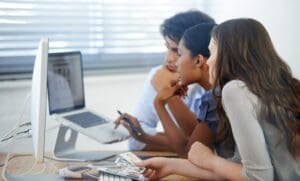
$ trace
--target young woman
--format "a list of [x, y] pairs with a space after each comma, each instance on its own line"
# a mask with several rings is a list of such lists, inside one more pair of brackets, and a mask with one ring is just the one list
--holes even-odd
[[[209, 56], [208, 46], [210, 39], [210, 33], [215, 24], [209, 23], [202, 23], [186, 30], [178, 47], [178, 70], [180, 78], [180, 82], [178, 82], [178, 78], [174, 79], [175, 83], [171, 86], [170, 83], [160, 90], [157, 94], [154, 101], [154, 105], [165, 131], [164, 135], [168, 143], [168, 147], [183, 157], [186, 157], [192, 143], [199, 141], [210, 147], [214, 147], [216, 130], [217, 128], [216, 107], [216, 103], [211, 90], [211, 85], [209, 82], [209, 73], [206, 61]], [[175, 99], [180, 99], [181, 93], [186, 94], [187, 86], [194, 83], [198, 84], [206, 90], [207, 90], [198, 101], [198, 113], [196, 116], [185, 104], [177, 105], [180, 114], [171, 109], [176, 120], [180, 127], [175, 124], [166, 108], [166, 104]], [[135, 138], [148, 144], [153, 136], [146, 135], [137, 123], [137, 119], [125, 113], [118, 121], [122, 120], [125, 117], [129, 118], [136, 126], [140, 131], [140, 135]], [[131, 135], [136, 135], [127, 124], [124, 120], [122, 123], [131, 133]], [[177, 92], [178, 87], [181, 87], [182, 92]], [[155, 74], [153, 79], [159, 79]]]
[[175, 173], [203, 178], [207, 178], [209, 173], [211, 177], [233, 180], [300, 180], [300, 164], [299, 160], [300, 152], [300, 82], [293, 77], [288, 66], [278, 55], [265, 28], [258, 22], [252, 19], [235, 19], [223, 23], [213, 30], [209, 48], [211, 55], [208, 61], [210, 74], [210, 80], [214, 87], [219, 87], [223, 92], [218, 98], [219, 114], [220, 118], [218, 138], [225, 146], [231, 147], [235, 145], [235, 157], [241, 159], [240, 163], [225, 159], [214, 154], [209, 148], [198, 142], [193, 145], [188, 155], [189, 161], [201, 171], [206, 170], [205, 174], [192, 173], [192, 169], [178, 169], [175, 162], [184, 162], [184, 160], [170, 160], [158, 158], [147, 160], [138, 165], [150, 168], [144, 174], [152, 179]]

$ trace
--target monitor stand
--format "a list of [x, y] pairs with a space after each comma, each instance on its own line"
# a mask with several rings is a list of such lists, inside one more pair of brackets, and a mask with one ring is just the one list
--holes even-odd
[[70, 161], [93, 161], [102, 160], [113, 156], [117, 153], [110, 152], [96, 151], [79, 151], [75, 149], [75, 145], [77, 140], [78, 134], [78, 132], [71, 128], [61, 124], [60, 125], [54, 149], [54, 157], [59, 160]]

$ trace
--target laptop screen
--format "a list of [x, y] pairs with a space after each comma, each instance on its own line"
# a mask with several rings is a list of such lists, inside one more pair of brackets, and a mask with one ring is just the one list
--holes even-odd
[[48, 59], [48, 69], [47, 82], [48, 88], [49, 110], [50, 114], [57, 113], [67, 112], [72, 110], [79, 109], [85, 107], [84, 93], [83, 78], [82, 67], [81, 52], [67, 52], [65, 53], [50, 53]]

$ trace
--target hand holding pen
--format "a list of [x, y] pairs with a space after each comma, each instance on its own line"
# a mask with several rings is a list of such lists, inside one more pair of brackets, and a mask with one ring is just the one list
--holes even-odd
[[[120, 116], [115, 122], [116, 126], [114, 127], [116, 128], [120, 125], [118, 124], [122, 124], [127, 128], [131, 135], [137, 138], [143, 136], [144, 134], [144, 132], [141, 127], [137, 119], [130, 115], [126, 113], [125, 114], [121, 113], [119, 110], [117, 111]], [[123, 123], [122, 121], [123, 119]]]

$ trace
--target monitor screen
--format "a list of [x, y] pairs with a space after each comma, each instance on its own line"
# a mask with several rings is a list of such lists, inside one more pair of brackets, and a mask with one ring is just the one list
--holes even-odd
[[49, 110], [50, 114], [57, 113], [61, 113], [85, 107], [83, 79], [82, 70], [81, 52], [65, 52], [63, 53], [50, 53], [48, 60], [48, 76], [47, 80], [48, 88]]

